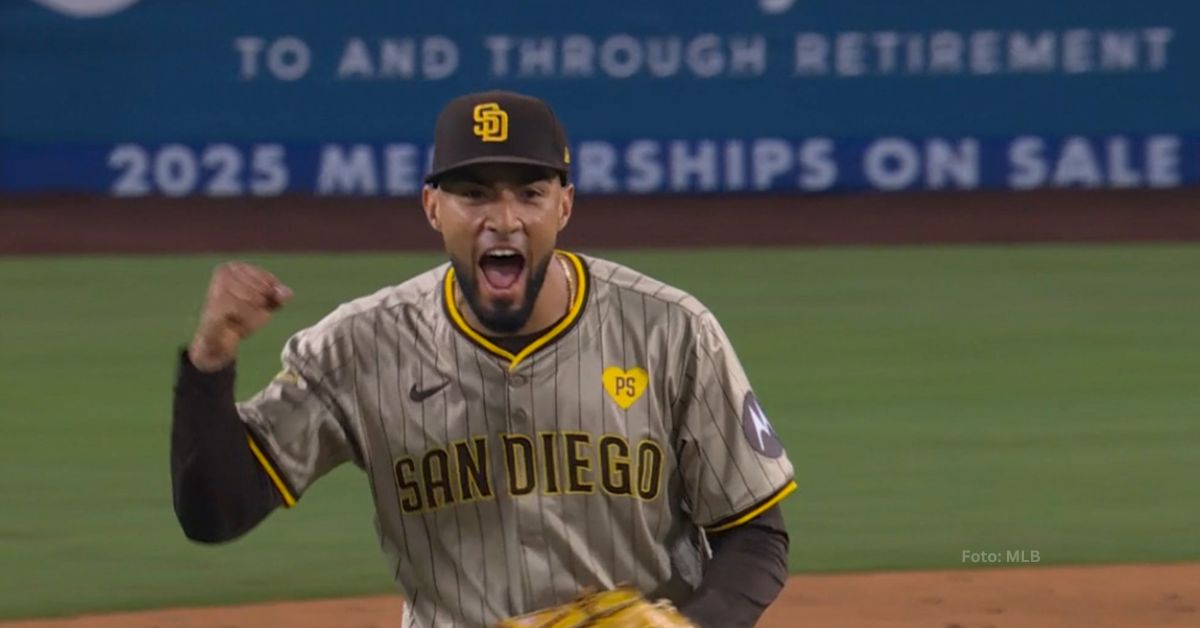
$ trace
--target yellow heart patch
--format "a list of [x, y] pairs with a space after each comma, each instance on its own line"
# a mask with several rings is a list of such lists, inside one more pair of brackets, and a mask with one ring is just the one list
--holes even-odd
[[648, 385], [648, 374], [644, 369], [636, 367], [628, 370], [613, 366], [605, 369], [602, 375], [603, 384], [606, 391], [622, 409], [627, 409], [642, 396]]

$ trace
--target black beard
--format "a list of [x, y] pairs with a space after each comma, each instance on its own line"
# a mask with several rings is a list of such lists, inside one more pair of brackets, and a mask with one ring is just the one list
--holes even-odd
[[478, 269], [475, 264], [466, 264], [452, 255], [451, 262], [456, 274], [458, 284], [466, 302], [482, 325], [490, 331], [504, 335], [516, 333], [527, 323], [542, 287], [552, 258], [555, 253], [551, 252], [531, 267], [524, 299], [519, 307], [513, 307], [512, 303], [507, 301], [497, 301], [493, 309], [489, 312], [480, 301], [477, 289]]

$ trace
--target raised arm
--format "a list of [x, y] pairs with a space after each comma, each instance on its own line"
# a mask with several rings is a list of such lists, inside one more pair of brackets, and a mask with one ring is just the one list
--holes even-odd
[[231, 540], [251, 529], [284, 501], [249, 440], [249, 433], [238, 412], [234, 399], [235, 359], [238, 344], [266, 324], [273, 312], [291, 297], [291, 291], [267, 271], [243, 263], [229, 263], [218, 267], [213, 274], [198, 327], [189, 348], [179, 356], [174, 394], [171, 445], [171, 469], [174, 509], [185, 535], [195, 541], [213, 543]]

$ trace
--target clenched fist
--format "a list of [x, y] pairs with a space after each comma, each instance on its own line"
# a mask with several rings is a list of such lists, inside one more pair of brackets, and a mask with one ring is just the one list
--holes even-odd
[[228, 262], [217, 267], [212, 276], [198, 327], [188, 351], [191, 362], [201, 371], [211, 372], [219, 370], [233, 361], [240, 341], [248, 337], [264, 325], [275, 311], [291, 298], [293, 293], [268, 271], [243, 262]]

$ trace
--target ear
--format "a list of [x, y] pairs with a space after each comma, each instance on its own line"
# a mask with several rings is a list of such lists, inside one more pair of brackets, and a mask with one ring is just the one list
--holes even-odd
[[438, 214], [439, 190], [432, 186], [427, 184], [422, 189], [422, 202], [424, 211], [428, 221], [432, 228], [440, 233], [441, 229], [440, 219]]
[[560, 207], [560, 211], [558, 225], [558, 230], [562, 231], [568, 223], [573, 211], [573, 206], [575, 189], [573, 184], [567, 184], [563, 189]]

